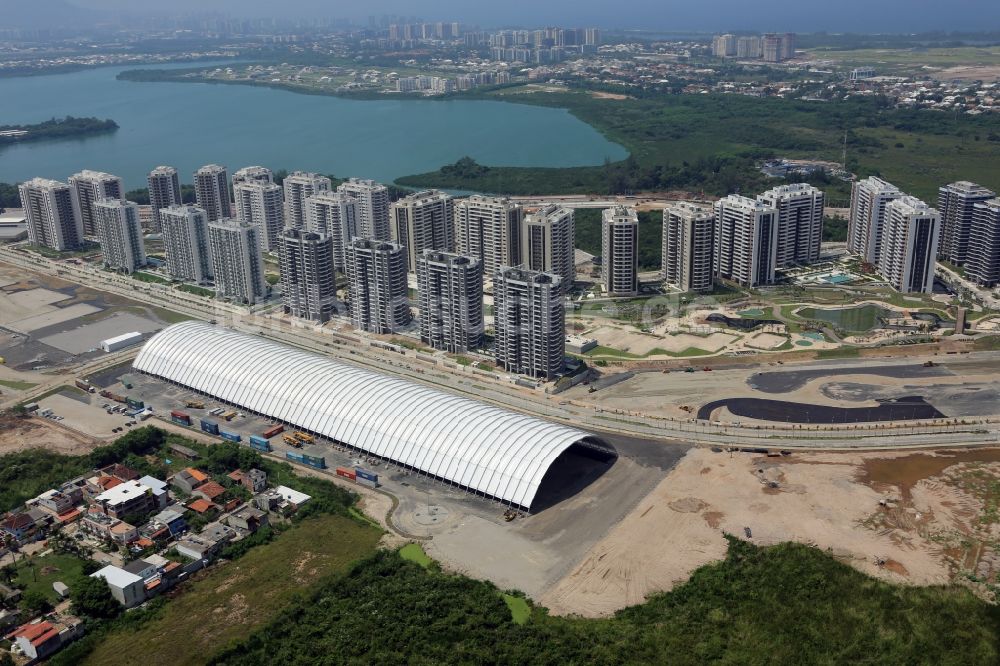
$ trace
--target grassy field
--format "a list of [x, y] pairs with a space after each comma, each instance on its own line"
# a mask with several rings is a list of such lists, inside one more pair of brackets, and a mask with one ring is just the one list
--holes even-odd
[[824, 48], [812, 48], [807, 53], [812, 59], [832, 60], [847, 66], [858, 66], [865, 65], [880, 69], [890, 68], [894, 71], [901, 70], [926, 74], [923, 66], [946, 68], [960, 66], [1000, 66], [1000, 47], [964, 47], [907, 49], [874, 48], [843, 50]]
[[142, 662], [150, 664], [204, 664], [207, 657], [228, 644], [241, 640], [249, 633], [264, 626], [325, 578], [344, 573], [356, 561], [372, 553], [381, 535], [380, 531], [343, 517], [328, 515], [308, 519], [284, 533], [274, 542], [254, 549], [237, 561], [212, 569], [200, 579], [186, 584], [177, 598], [170, 601], [162, 614], [135, 632], [112, 633], [92, 652], [84, 663], [105, 666], [135, 664], [137, 646], [141, 646]]
[[177, 287], [178, 290], [200, 296], [208, 297], [212, 297], [215, 295], [215, 291], [211, 289], [195, 285], [186, 284], [182, 284]]
[[14, 380], [0, 380], [0, 386], [6, 387], [15, 390], [23, 391], [37, 386], [36, 383]]
[[83, 560], [71, 555], [51, 553], [42, 557], [32, 558], [18, 563], [15, 582], [24, 588], [25, 593], [34, 591], [39, 593], [47, 599], [50, 603], [54, 604], [60, 599], [51, 585], [55, 582], [60, 581], [68, 585], [83, 572]]
[[399, 555], [405, 560], [413, 562], [425, 568], [431, 567], [433, 561], [424, 551], [422, 547], [416, 543], [411, 543], [402, 547], [399, 551]]
[[159, 276], [144, 272], [138, 271], [131, 274], [132, 278], [142, 282], [164, 284], [169, 284], [170, 281]]

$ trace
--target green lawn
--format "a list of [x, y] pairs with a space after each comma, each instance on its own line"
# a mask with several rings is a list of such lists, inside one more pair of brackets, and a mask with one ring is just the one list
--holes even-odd
[[521, 625], [525, 624], [530, 619], [531, 613], [531, 608], [527, 601], [522, 597], [511, 595], [504, 592], [501, 596], [510, 610], [512, 619], [516, 624]]
[[48, 599], [50, 603], [54, 604], [60, 599], [51, 585], [55, 582], [60, 581], [68, 585], [83, 572], [83, 561], [73, 555], [51, 553], [42, 557], [32, 558], [18, 563], [16, 581], [17, 585], [23, 587], [25, 592], [36, 591]]
[[402, 547], [399, 551], [400, 556], [405, 560], [413, 562], [427, 569], [432, 565], [433, 561], [424, 551], [420, 545], [416, 543], [411, 543]]
[[132, 278], [142, 282], [162, 284], [169, 284], [170, 280], [161, 277], [153, 274], [140, 271], [137, 271], [131, 274]]
[[185, 284], [177, 285], [178, 290], [204, 297], [214, 297], [215, 293], [213, 289], [202, 287], [197, 285]]
[[853, 308], [835, 309], [830, 310], [807, 307], [800, 309], [795, 316], [804, 320], [817, 320], [827, 322], [840, 329], [850, 332], [866, 332], [875, 327], [879, 318], [884, 312], [883, 308], [869, 304]]
[[14, 390], [23, 391], [37, 386], [39, 384], [24, 381], [14, 380], [0, 380], [0, 385]]

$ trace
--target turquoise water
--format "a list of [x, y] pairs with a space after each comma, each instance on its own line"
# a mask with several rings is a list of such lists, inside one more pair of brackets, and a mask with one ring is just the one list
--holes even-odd
[[799, 340], [795, 342], [796, 345], [801, 346], [807, 347], [813, 345], [813, 342], [805, 340]]
[[802, 335], [804, 337], [819, 341], [825, 341], [825, 337], [823, 333], [817, 332], [803, 332]]
[[62, 179], [83, 168], [107, 171], [123, 177], [128, 188], [144, 186], [146, 172], [161, 163], [177, 167], [185, 183], [202, 164], [221, 163], [231, 170], [256, 163], [276, 169], [298, 169], [390, 181], [401, 176], [433, 170], [467, 155], [487, 165], [561, 167], [595, 165], [625, 158], [628, 152], [564, 110], [490, 101], [385, 99], [366, 101], [300, 94], [261, 87], [188, 83], [140, 83], [115, 80], [123, 66], [55, 75], [0, 79], [0, 125], [38, 122], [58, 115], [91, 116], [114, 119], [121, 127], [113, 134], [79, 139], [17, 144], [0, 149], [0, 182], [14, 182], [37, 176]]

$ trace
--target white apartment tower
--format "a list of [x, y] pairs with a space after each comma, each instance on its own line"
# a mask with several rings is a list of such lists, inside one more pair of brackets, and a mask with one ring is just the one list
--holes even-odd
[[715, 216], [712, 208], [687, 202], [679, 202], [669, 205], [663, 212], [662, 255], [663, 278], [666, 283], [684, 292], [707, 292], [713, 289], [713, 265], [715, 246]]
[[860, 256], [863, 261], [875, 265], [879, 259], [886, 205], [890, 202], [903, 196], [902, 192], [893, 185], [880, 178], [873, 176], [854, 183], [852, 187], [851, 205], [848, 232], [848, 250], [852, 253]]
[[634, 208], [620, 205], [604, 210], [602, 216], [602, 257], [601, 282], [607, 296], [634, 296], [638, 294], [638, 215]]
[[483, 274], [480, 259], [427, 249], [422, 252], [416, 261], [416, 268], [420, 314], [420, 329], [422, 341], [434, 348], [454, 353], [459, 353], [481, 348], [483, 343], [484, 324], [483, 313]]
[[267, 167], [259, 166], [247, 166], [235, 171], [232, 177], [232, 183], [234, 187], [239, 184], [253, 182], [274, 183], [273, 174]]
[[327, 192], [331, 190], [332, 184], [329, 178], [316, 173], [296, 171], [286, 177], [283, 181], [282, 185], [284, 189], [284, 210], [285, 226], [300, 229], [305, 228], [306, 223], [305, 200], [322, 192]]
[[520, 260], [523, 267], [531, 270], [556, 274], [562, 278], [561, 288], [568, 290], [572, 287], [575, 276], [575, 228], [574, 213], [572, 209], [550, 204], [524, 217], [521, 238]]
[[388, 189], [385, 185], [366, 179], [351, 178], [337, 188], [338, 192], [351, 196], [358, 201], [358, 235], [362, 238], [377, 240], [387, 240], [391, 237], [389, 208], [390, 204]]
[[524, 212], [522, 207], [506, 198], [501, 198], [473, 195], [466, 199], [455, 201], [454, 209], [456, 247], [459, 254], [480, 259], [485, 273], [491, 275], [502, 266], [520, 265], [520, 230], [523, 222]]
[[990, 287], [1000, 284], [1000, 198], [994, 198], [987, 201], [979, 202], [974, 205], [972, 225], [976, 232], [971, 237], [966, 270], [966, 276], [980, 285]]
[[230, 196], [227, 169], [223, 166], [212, 164], [201, 167], [194, 173], [194, 181], [197, 205], [206, 211], [210, 222], [231, 218], [233, 214]]
[[878, 266], [880, 274], [897, 290], [904, 293], [932, 293], [933, 289], [935, 265], [939, 240], [940, 218], [939, 212], [913, 196], [904, 196], [886, 204], [884, 229]]
[[237, 183], [233, 186], [236, 214], [238, 220], [249, 223], [258, 228], [263, 252], [277, 252], [281, 244], [280, 236], [284, 226], [284, 204], [282, 187], [263, 180], [251, 180]]
[[210, 252], [217, 297], [251, 305], [266, 297], [267, 289], [260, 246], [259, 231], [256, 227], [248, 223], [232, 219], [223, 219], [208, 223], [208, 231]]
[[158, 166], [148, 174], [147, 181], [152, 217], [152, 231], [159, 232], [161, 227], [160, 209], [183, 204], [178, 172], [173, 166]]
[[357, 238], [348, 245], [346, 256], [348, 285], [350, 293], [350, 308], [353, 325], [359, 329], [373, 333], [384, 334], [394, 333], [408, 324], [411, 319], [408, 297], [407, 275], [403, 248], [397, 244], [385, 241]]
[[449, 194], [435, 190], [429, 190], [407, 196], [391, 204], [390, 212], [392, 241], [405, 247], [408, 271], [415, 272], [418, 260], [425, 250], [432, 250], [450, 252], [454, 249], [453, 199]]
[[84, 170], [71, 176], [68, 181], [83, 225], [84, 236], [96, 236], [97, 232], [94, 216], [93, 206], [98, 201], [105, 199], [116, 199], [123, 200], [124, 194], [121, 179], [111, 174], [89, 170]]
[[731, 195], [716, 202], [715, 207], [716, 228], [715, 273], [717, 277], [733, 281], [744, 287], [755, 287], [773, 283], [775, 279], [776, 258], [778, 235], [777, 210], [762, 202], [737, 195]]
[[324, 235], [330, 237], [333, 256], [333, 263], [335, 270], [346, 273], [346, 252], [348, 246], [357, 235], [357, 201], [352, 197], [335, 191], [323, 191], [305, 199], [305, 229], [310, 232]]
[[203, 209], [192, 205], [176, 205], [162, 209], [161, 214], [162, 235], [168, 274], [174, 279], [199, 284], [209, 284], [213, 277], [208, 234], [208, 215]]
[[70, 187], [64, 182], [40, 178], [35, 178], [20, 184], [19, 193], [27, 223], [29, 239], [31, 243], [44, 246], [59, 251], [77, 249], [83, 242], [83, 230], [81, 218]]
[[93, 204], [94, 219], [103, 257], [104, 267], [128, 274], [132, 273], [147, 264], [137, 203], [115, 199], [102, 199]]
[[281, 248], [280, 253], [281, 278], [284, 312], [298, 318], [325, 323], [336, 310], [336, 279], [330, 238], [319, 234], [288, 227], [280, 235]]
[[821, 246], [825, 197], [822, 191], [806, 183], [799, 183], [780, 186], [767, 191], [759, 196], [757, 200], [778, 211], [778, 241], [776, 263], [777, 267], [783, 267], [813, 263], [818, 260]]
[[552, 378], [563, 368], [565, 348], [565, 325], [561, 278], [557, 275], [510, 267], [502, 267], [493, 274], [495, 339], [496, 358], [498, 365], [509, 372], [543, 378]]
[[938, 207], [941, 217], [940, 245], [939, 250], [941, 258], [962, 266], [968, 261], [974, 226], [973, 221], [975, 204], [984, 202], [994, 198], [996, 194], [992, 191], [977, 184], [966, 181], [958, 181], [939, 188]]

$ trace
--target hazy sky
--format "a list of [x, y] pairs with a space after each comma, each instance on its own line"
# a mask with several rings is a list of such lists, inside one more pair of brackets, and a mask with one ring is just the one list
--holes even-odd
[[252, 15], [316, 15], [362, 19], [370, 15], [397, 14], [422, 17], [427, 20], [453, 20], [490, 26], [517, 24], [598, 25], [610, 27], [680, 30], [757, 30], [886, 32], [891, 33], [938, 30], [1000, 30], [1000, 0], [566, 0], [350, 0], [170, 0], [164, 4], [143, 0], [70, 0], [75, 4], [91, 8], [136, 10], [143, 5], [176, 11], [205, 11], [215, 9], [233, 14]]

